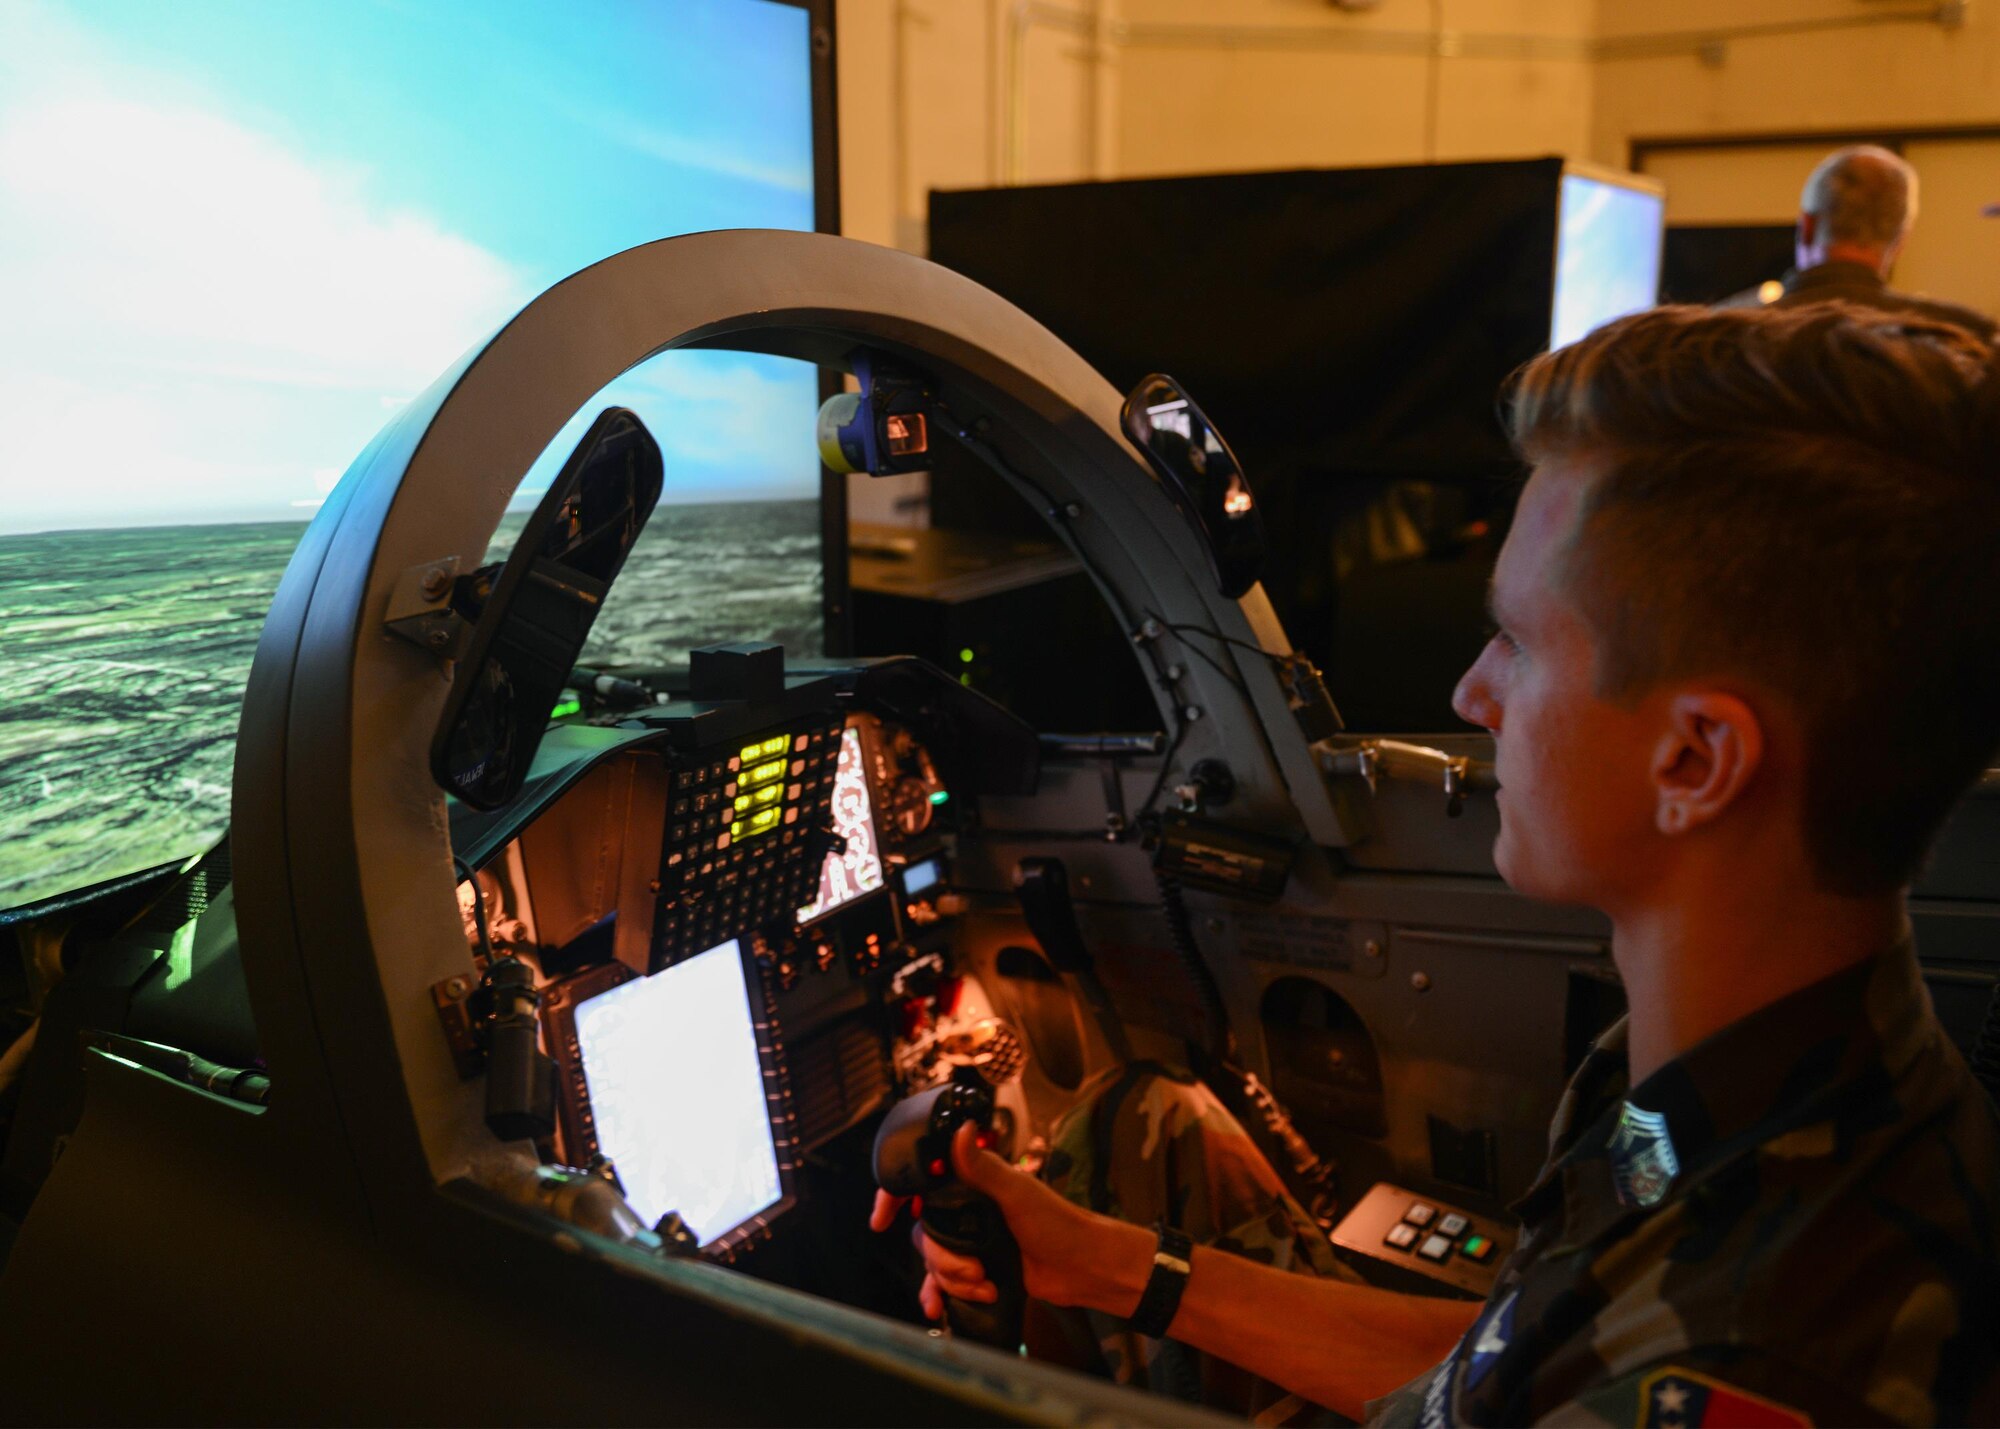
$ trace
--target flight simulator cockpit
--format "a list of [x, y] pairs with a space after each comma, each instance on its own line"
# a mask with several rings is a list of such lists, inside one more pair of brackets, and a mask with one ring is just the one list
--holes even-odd
[[[866, 1229], [875, 1188], [920, 1195], [927, 1234], [1004, 1263], [1004, 1230], [952, 1185], [945, 1142], [961, 1121], [1016, 1165], [1116, 1179], [1116, 1107], [1140, 1068], [1227, 1109], [1255, 1141], [1291, 1230], [1346, 1277], [1443, 1298], [1483, 1299], [1515, 1237], [1505, 1204], [1540, 1164], [1543, 1123], [1566, 1074], [1623, 1004], [1596, 914], [1526, 903], [1491, 875], [1492, 775], [1480, 742], [1352, 736], [1256, 583], [1265, 545], [1253, 483], [1191, 393], [1157, 375], [1122, 396], [1049, 333], [986, 289], [916, 258], [823, 235], [741, 230], [664, 240], [610, 258], [550, 290], [388, 422], [308, 528], [269, 610], [244, 703], [228, 839], [169, 875], [16, 932], [61, 960], [17, 1066], [3, 1172], [15, 1235], [0, 1283], [0, 1356], [25, 1410], [294, 1416], [334, 1350], [345, 1367], [313, 1412], [337, 1418], [1176, 1421], [1271, 1407], [1194, 1375], [1177, 1398], [1143, 1397], [1030, 1321], [1018, 1281], [993, 1306], [947, 1301], [948, 1334], [924, 1320], [910, 1240]], [[794, 356], [853, 375], [821, 408], [820, 453], [833, 470], [892, 471], [951, 441], [1033, 505], [1085, 569], [1157, 701], [1153, 730], [1039, 730], [931, 660], [789, 656], [777, 641], [717, 641], [664, 668], [581, 666], [596, 622], [616, 618], [632, 551], [650, 526], [674, 522], [660, 446], [637, 413], [589, 404], [610, 378], [652, 354], [688, 344]], [[505, 512], [535, 455], [566, 431], [581, 433], [525, 516]], [[1962, 905], [1919, 900], [1916, 917], [1938, 944], [1976, 932]], [[1162, 1102], [1134, 1098], [1147, 1147], [1186, 1130]], [[125, 1324], [118, 1376], [96, 1378], [108, 1305]], [[1096, 681], [1100, 669], [1048, 668], [1048, 681]]]
[[[1318, 881], [1310, 836], [1342, 837], [1324, 745], [1338, 718], [1255, 589], [1261, 537], [1250, 485], [1192, 397], [1163, 376], [1124, 399], [1042, 328], [983, 288], [911, 257], [822, 235], [736, 231], [661, 241], [602, 262], [549, 291], [392, 419], [331, 495], [294, 555], [265, 623], [238, 733], [234, 817], [225, 843], [69, 940], [18, 1090], [5, 1168], [21, 1227], [7, 1258], [3, 1344], [26, 1403], [57, 1403], [89, 1345], [76, 1278], [109, 1276], [131, 1315], [158, 1322], [103, 1403], [175, 1403], [192, 1416], [276, 1405], [339, 1327], [346, 1363], [371, 1367], [328, 1391], [329, 1413], [567, 1417], [1152, 1418], [1203, 1413], [976, 1345], [1019, 1346], [1019, 1324], [926, 1332], [909, 1241], [865, 1228], [875, 1184], [937, 1170], [925, 1125], [898, 1143], [883, 1118], [914, 1095], [978, 1121], [987, 1145], [1035, 1165], [1059, 1116], [1093, 1080], [1136, 1059], [1239, 1058], [1229, 1023], [1248, 988], [1208, 950], [1253, 906], [1270, 938], [1287, 895]], [[1159, 694], [1160, 730], [1040, 731], [930, 661], [790, 657], [778, 642], [721, 641], [666, 669], [582, 668], [592, 626], [618, 612], [627, 557], [648, 525], [675, 522], [658, 442], [629, 409], [580, 410], [616, 374], [662, 349], [693, 345], [796, 356], [856, 377], [823, 406], [818, 445], [834, 470], [892, 471], [951, 441], [989, 465], [1071, 541]], [[541, 1353], [576, 1369], [467, 1390], [433, 1374], [441, 1358], [484, 1355], [532, 1316]], [[1239, 1075], [1306, 1196], [1337, 1221], [1332, 1182], [1256, 1076]], [[536, 452], [581, 429], [532, 512], [504, 515]], [[151, 1297], [242, 1309], [215, 1355], [191, 1346], [211, 1333]]]
[[[98, 86], [25, 85], [0, 113], [0, 209], [12, 345], [33, 350], [34, 396], [0, 422], [0, 467], [28, 472], [0, 515], [0, 937], [0, 1191], [0, 1421], [1331, 1423], [1338, 1414], [1168, 1337], [1147, 1291], [1130, 1317], [1035, 1301], [1004, 1219], [956, 1173], [961, 1134], [1088, 1209], [1158, 1233], [1156, 1264], [1187, 1279], [1193, 1243], [1474, 1313], [1504, 1273], [1564, 1086], [1628, 1007], [1602, 914], [1522, 898], [1498, 876], [1495, 742], [1450, 713], [1521, 474], [1491, 408], [1508, 370], [1658, 296], [1662, 186], [1552, 158], [933, 191], [923, 258], [837, 236], [831, 0], [684, 0], [672, 6], [524, 8], [492, 26], [476, 7], [183, 7], [144, 42], [233, 61], [151, 90], [129, 54]], [[1956, 809], [1909, 903], [1930, 1004], [1980, 1077], [2000, 1082], [1998, 773]], [[379, 187], [450, 213], [371, 207], [376, 190], [289, 143], [355, 129], [422, 155]], [[11, 29], [27, 77], [125, 51], [59, 5]], [[106, 194], [152, 193], [168, 175], [184, 210], [172, 268]], [[916, 1239], [981, 1260], [991, 1300], [940, 1292]], [[146, 263], [75, 293], [70, 252], [131, 244]], [[199, 458], [223, 481], [154, 521], [155, 488]], [[388, 95], [372, 127], [348, 124], [358, 74]], [[922, 480], [929, 524], [888, 521]], [[1498, 1357], [1509, 1310], [1464, 1352]], [[187, 449], [124, 450], [139, 428]], [[141, 377], [111, 393], [105, 352]]]

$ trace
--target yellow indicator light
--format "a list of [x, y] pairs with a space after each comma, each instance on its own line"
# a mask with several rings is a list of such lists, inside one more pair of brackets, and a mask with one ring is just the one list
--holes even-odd
[[759, 760], [786, 752], [790, 747], [790, 736], [781, 734], [766, 739], [760, 742], [744, 746], [739, 753], [740, 762], [747, 766]]
[[739, 790], [747, 790], [782, 778], [785, 770], [785, 763], [781, 758], [746, 770], [738, 776], [737, 782]]
[[733, 813], [740, 814], [748, 810], [765, 806], [779, 802], [783, 797], [784, 789], [782, 784], [772, 783], [752, 792], [737, 795], [733, 802]]
[[783, 812], [782, 808], [773, 807], [760, 810], [745, 818], [732, 821], [729, 832], [733, 841], [757, 836], [771, 831], [779, 826]]

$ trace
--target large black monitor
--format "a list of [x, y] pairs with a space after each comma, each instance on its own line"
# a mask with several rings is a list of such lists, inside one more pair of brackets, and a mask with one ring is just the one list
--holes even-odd
[[[1149, 372], [1169, 372], [1206, 411], [1234, 450], [1259, 501], [1269, 546], [1262, 581], [1291, 638], [1325, 670], [1331, 691], [1354, 729], [1416, 732], [1464, 728], [1448, 707], [1452, 684], [1483, 643], [1484, 580], [1511, 513], [1518, 466], [1497, 416], [1496, 396], [1510, 372], [1548, 345], [1555, 311], [1565, 162], [1554, 159], [1219, 175], [933, 193], [930, 208], [931, 257], [998, 291], [1049, 327], [1125, 392]], [[930, 489], [933, 524], [948, 530], [1046, 534], [1037, 512], [948, 448]], [[1657, 272], [1657, 221], [1647, 250], [1609, 276]], [[1598, 294], [1568, 286], [1582, 309]]]

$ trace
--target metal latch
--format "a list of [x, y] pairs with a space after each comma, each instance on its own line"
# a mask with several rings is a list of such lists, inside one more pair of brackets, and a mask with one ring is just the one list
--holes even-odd
[[453, 556], [407, 568], [400, 574], [390, 596], [384, 626], [389, 632], [409, 641], [444, 659], [460, 659], [472, 630], [471, 624], [453, 608], [452, 599], [458, 576], [459, 557]]

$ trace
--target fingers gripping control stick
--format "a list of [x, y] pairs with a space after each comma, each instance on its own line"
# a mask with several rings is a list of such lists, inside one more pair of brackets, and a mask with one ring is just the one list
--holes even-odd
[[951, 1142], [958, 1128], [969, 1121], [983, 1130], [991, 1125], [994, 1103], [989, 1089], [952, 1082], [905, 1099], [890, 1110], [875, 1140], [873, 1162], [877, 1183], [894, 1197], [922, 1197], [921, 1221], [926, 1235], [945, 1248], [980, 1260], [1000, 1297], [991, 1305], [945, 1296], [946, 1317], [954, 1335], [1014, 1351], [1021, 1342], [1025, 1295], [1019, 1250], [996, 1203], [957, 1180], [951, 1164]]

